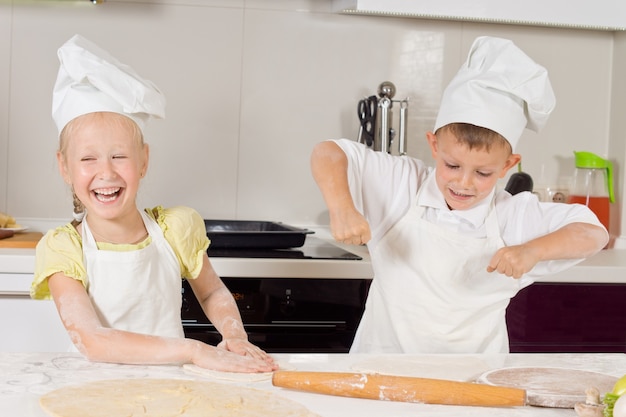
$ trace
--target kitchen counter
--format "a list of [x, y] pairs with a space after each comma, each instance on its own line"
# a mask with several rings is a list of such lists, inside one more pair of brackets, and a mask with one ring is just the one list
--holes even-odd
[[[306, 278], [337, 278], [370, 279], [373, 275], [369, 255], [366, 246], [343, 245], [333, 241], [327, 227], [308, 227], [316, 232], [313, 236], [330, 242], [361, 256], [363, 260], [322, 260], [302, 259], [212, 258], [212, 264], [219, 275], [223, 277], [243, 277]], [[543, 278], [540, 282], [609, 283], [626, 283], [626, 249], [608, 249], [601, 252], [566, 271]], [[19, 249], [1, 248], [0, 253], [0, 274], [32, 274], [34, 265], [34, 249]], [[0, 292], [4, 285], [0, 280]], [[34, 230], [46, 231], [45, 227]]]
[[[535, 407], [519, 407], [499, 408], [432, 405], [339, 397], [295, 391], [272, 386], [270, 381], [250, 382], [232, 382], [188, 374], [180, 366], [147, 366], [92, 363], [75, 353], [0, 353], [0, 416], [41, 417], [46, 416], [37, 403], [40, 396], [58, 388], [102, 379], [157, 378], [194, 379], [241, 385], [252, 388], [272, 391], [279, 395], [300, 403], [323, 417], [426, 416], [534, 416], [538, 417], [561, 416], [575, 416], [573, 409], [555, 409]], [[509, 354], [505, 355], [395, 355], [375, 356], [381, 361], [389, 360], [397, 362], [406, 360], [414, 362], [428, 364], [428, 375], [414, 375], [440, 379], [472, 380], [485, 371], [492, 369], [521, 366], [562, 367], [599, 372], [620, 377], [626, 368], [626, 354]], [[307, 371], [341, 371], [352, 372], [357, 365], [371, 359], [374, 355], [340, 354], [278, 354], [274, 357], [282, 364], [294, 370]], [[471, 367], [461, 365], [469, 363], [476, 365]]]

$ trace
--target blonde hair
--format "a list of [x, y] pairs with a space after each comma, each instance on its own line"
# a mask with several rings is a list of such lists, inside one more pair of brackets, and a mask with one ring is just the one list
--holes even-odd
[[439, 128], [436, 133], [444, 131], [448, 131], [457, 139], [458, 143], [464, 144], [470, 149], [484, 150], [489, 151], [494, 145], [507, 147], [512, 154], [512, 148], [509, 142], [500, 134], [490, 129], [466, 123], [452, 123]]
[[[144, 139], [142, 131], [136, 122], [122, 114], [111, 112], [93, 112], [72, 119], [63, 129], [60, 134], [59, 147], [58, 151], [65, 159], [70, 140], [80, 128], [86, 124], [96, 121], [104, 121], [112, 125], [116, 125], [131, 129], [133, 138], [137, 141], [137, 145], [143, 148], [144, 144]], [[75, 227], [81, 222], [85, 212], [85, 208], [83, 204], [72, 189], [73, 199], [73, 215], [74, 219], [72, 223]]]

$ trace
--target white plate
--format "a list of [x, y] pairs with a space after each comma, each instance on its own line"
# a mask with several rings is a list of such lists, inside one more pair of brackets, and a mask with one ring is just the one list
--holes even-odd
[[19, 233], [28, 230], [28, 227], [19, 227], [17, 228], [0, 228], [0, 230], [7, 230], [12, 231], [15, 233]]

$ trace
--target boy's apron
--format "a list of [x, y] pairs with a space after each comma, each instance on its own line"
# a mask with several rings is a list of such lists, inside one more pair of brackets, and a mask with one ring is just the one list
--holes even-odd
[[171, 247], [164, 237], [163, 233], [157, 222], [141, 211], [145, 226], [151, 238], [151, 243], [142, 249], [127, 251], [113, 251], [99, 250], [87, 223], [88, 215], [82, 222], [83, 255], [88, 279], [87, 290], [103, 326], [133, 332], [166, 337], [184, 337], [180, 313], [182, 300], [181, 295], [181, 273], [179, 263]]
[[425, 208], [415, 204], [401, 220], [393, 226], [377, 245], [376, 251], [372, 255], [374, 277], [366, 304], [366, 309], [350, 352], [439, 353], [497, 353], [509, 351], [505, 312], [510, 299], [520, 288], [519, 281], [497, 273], [488, 273], [486, 269], [491, 258], [504, 244], [500, 236], [497, 215], [492, 201], [485, 223], [487, 238], [474, 238], [446, 230], [421, 218]]

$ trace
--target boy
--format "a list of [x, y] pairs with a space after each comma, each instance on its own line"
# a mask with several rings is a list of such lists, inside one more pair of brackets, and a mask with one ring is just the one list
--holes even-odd
[[367, 244], [371, 255], [374, 275], [364, 314], [350, 352], [387, 353], [490, 353], [509, 352], [505, 310], [511, 297], [538, 277], [563, 270], [602, 249], [608, 241], [608, 233], [586, 206], [539, 202], [529, 191], [513, 195], [495, 189], [497, 181], [522, 159], [512, 152], [525, 127], [538, 132], [556, 104], [546, 70], [534, 62], [509, 40], [480, 36], [472, 45], [467, 61], [444, 92], [434, 131], [426, 134], [435, 164], [434, 170], [419, 160], [376, 152], [349, 140], [327, 141], [317, 145], [311, 157], [312, 172], [329, 209], [331, 231], [336, 240], [352, 244]]

